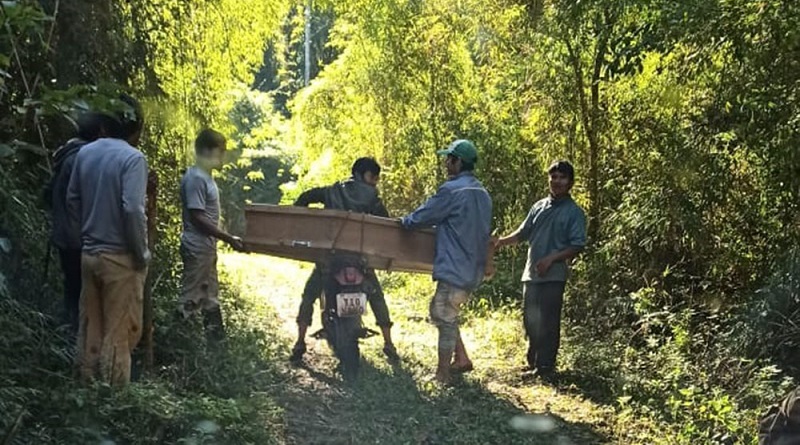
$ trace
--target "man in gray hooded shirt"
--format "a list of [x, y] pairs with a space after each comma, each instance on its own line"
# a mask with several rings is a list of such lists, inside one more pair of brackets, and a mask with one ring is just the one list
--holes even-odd
[[[344, 210], [384, 217], [388, 217], [388, 213], [379, 196], [376, 187], [380, 177], [380, 165], [372, 158], [359, 158], [354, 164], [351, 171], [352, 175], [350, 179], [325, 187], [310, 189], [299, 196], [293, 205], [305, 207], [313, 203], [323, 204], [326, 209]], [[315, 267], [305, 286], [297, 319], [298, 327], [298, 339], [292, 351], [291, 361], [299, 362], [306, 351], [305, 336], [312, 321], [314, 303], [323, 291], [324, 278], [320, 267]], [[392, 325], [383, 292], [374, 270], [369, 269], [366, 279], [370, 306], [374, 313], [377, 325], [381, 328], [384, 339], [384, 352], [390, 360], [395, 361], [399, 359], [396, 349], [392, 342], [390, 330]]]

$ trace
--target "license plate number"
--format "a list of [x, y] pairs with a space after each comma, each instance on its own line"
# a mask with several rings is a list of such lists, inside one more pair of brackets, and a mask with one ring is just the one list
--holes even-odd
[[366, 308], [367, 297], [365, 293], [341, 293], [337, 295], [337, 315], [340, 317], [350, 317], [363, 315]]

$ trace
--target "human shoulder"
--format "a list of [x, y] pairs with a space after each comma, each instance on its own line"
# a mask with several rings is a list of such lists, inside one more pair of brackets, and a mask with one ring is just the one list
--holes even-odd
[[209, 173], [197, 166], [190, 166], [186, 171], [183, 177], [183, 181], [188, 185], [197, 187], [198, 186], [202, 186], [214, 180]]
[[436, 195], [440, 197], [448, 196], [452, 195], [453, 191], [457, 188], [457, 184], [455, 184], [453, 180], [448, 180], [443, 183], [437, 188]]
[[68, 144], [63, 147], [56, 152], [55, 156], [67, 156], [71, 153], [74, 153], [76, 158], [84, 158], [87, 156], [97, 147], [99, 140], [87, 143], [77, 147]]
[[551, 201], [549, 197], [547, 197], [539, 200], [534, 203], [531, 208], [531, 212], [537, 211], [541, 211], [542, 209], [546, 208]]
[[133, 166], [143, 162], [146, 167], [147, 163], [144, 153], [132, 146], [126, 141], [119, 139], [108, 138], [104, 139], [100, 139], [84, 147], [81, 152], [85, 150], [91, 152], [110, 151], [114, 152], [114, 156], [127, 167]]
[[439, 190], [446, 190], [452, 192], [467, 190], [485, 190], [485, 189], [478, 179], [472, 173], [463, 173], [455, 177], [449, 179], [442, 184]]
[[567, 204], [567, 208], [570, 213], [577, 216], [585, 216], [585, 213], [583, 209], [570, 197], [569, 201]]

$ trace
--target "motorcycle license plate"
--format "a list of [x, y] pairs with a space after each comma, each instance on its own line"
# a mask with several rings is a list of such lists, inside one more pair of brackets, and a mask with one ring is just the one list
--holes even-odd
[[366, 308], [367, 297], [365, 293], [341, 293], [337, 295], [337, 315], [340, 317], [350, 317], [363, 315]]

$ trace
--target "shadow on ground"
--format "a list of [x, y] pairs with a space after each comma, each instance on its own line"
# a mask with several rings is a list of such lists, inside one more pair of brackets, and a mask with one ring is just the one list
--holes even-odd
[[555, 415], [547, 413], [535, 414], [526, 412], [509, 400], [497, 396], [478, 383], [465, 379], [450, 388], [442, 388], [414, 374], [415, 365], [402, 364], [391, 368], [374, 366], [368, 361], [364, 361], [359, 381], [353, 385], [346, 385], [334, 374], [335, 362], [334, 358], [316, 355], [308, 358], [305, 364], [292, 370], [296, 378], [284, 390], [289, 441], [301, 444], [557, 444], [596, 444], [607, 443], [607, 439], [590, 425], [581, 423], [570, 423]]
[[284, 352], [276, 364], [282, 374], [281, 383], [269, 387], [284, 411], [283, 440], [289, 444], [491, 444], [576, 445], [609, 443], [614, 412], [608, 407], [595, 404], [568, 392], [536, 384], [523, 384], [511, 361], [520, 358], [506, 352], [519, 346], [517, 320], [495, 314], [475, 319], [468, 329], [467, 337], [477, 369], [455, 387], [443, 389], [429, 380], [436, 341], [436, 331], [423, 323], [427, 297], [419, 297], [417, 288], [396, 290], [389, 302], [397, 325], [392, 334], [404, 360], [400, 366], [391, 367], [384, 361], [379, 339], [369, 339], [361, 343], [365, 358], [360, 379], [355, 386], [344, 385], [334, 370], [337, 364], [325, 342], [310, 340], [305, 366], [288, 368], [289, 343], [295, 338], [297, 304], [308, 268], [289, 261], [232, 254], [222, 257], [222, 262], [243, 291], [262, 301], [280, 320], [265, 346]]

